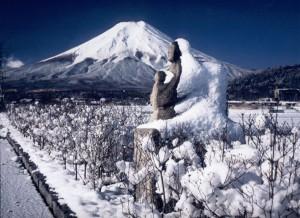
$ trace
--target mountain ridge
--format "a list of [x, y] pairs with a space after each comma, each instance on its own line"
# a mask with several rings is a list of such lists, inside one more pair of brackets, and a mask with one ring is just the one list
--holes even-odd
[[[294, 65], [290, 65], [268, 68], [267, 69], [258, 71], [252, 74], [246, 76], [242, 78], [237, 78], [233, 80], [229, 83], [228, 88], [229, 99], [234, 100], [256, 100], [259, 98], [272, 98], [274, 94], [274, 90], [277, 88], [284, 89], [300, 89], [300, 64], [296, 64]], [[296, 100], [300, 98], [296, 96]]]
[[[86, 42], [59, 54], [31, 65], [24, 66], [9, 72], [7, 82], [9, 87], [16, 88], [30, 89], [41, 88], [54, 88], [58, 87], [71, 89], [73, 88], [84, 89], [88, 88], [100, 90], [107, 89], [124, 89], [143, 90], [146, 92], [150, 92], [153, 82], [153, 76], [156, 70], [164, 69], [167, 65], [167, 53], [169, 45], [173, 40], [165, 34], [143, 21], [137, 22], [122, 22], [117, 24], [108, 30]], [[228, 79], [231, 79], [251, 73], [253, 71], [243, 69], [231, 64], [220, 61], [195, 49], [192, 49], [193, 56], [200, 62], [220, 62], [227, 70]]]

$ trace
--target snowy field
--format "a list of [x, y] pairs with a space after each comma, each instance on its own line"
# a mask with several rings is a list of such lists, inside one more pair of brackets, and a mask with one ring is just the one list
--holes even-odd
[[[269, 110], [267, 109], [242, 109], [244, 108], [238, 109], [234, 108], [230, 108], [229, 111], [229, 116], [233, 121], [241, 123], [242, 121], [242, 115], [243, 113], [246, 120], [249, 116], [256, 116], [267, 115], [269, 114]], [[285, 122], [291, 125], [300, 126], [300, 112], [297, 107], [294, 109], [285, 109], [283, 108], [281, 112], [277, 113], [279, 123], [282, 124]]]
[[53, 217], [51, 213], [41, 197], [37, 191], [33, 184], [30, 176], [26, 170], [17, 162], [17, 158], [15, 153], [10, 145], [4, 140], [0, 140], [0, 170], [1, 174], [0, 195], [0, 217], [5, 218], [47, 218], [51, 218]]

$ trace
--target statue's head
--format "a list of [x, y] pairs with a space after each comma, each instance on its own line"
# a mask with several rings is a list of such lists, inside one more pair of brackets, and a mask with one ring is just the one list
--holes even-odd
[[174, 41], [170, 46], [168, 52], [168, 60], [171, 62], [175, 62], [180, 59], [180, 58], [182, 54], [181, 52], [178, 44], [177, 41]]
[[158, 71], [157, 73], [156, 71], [155, 78], [155, 82], [162, 83], [164, 82], [166, 77], [166, 73], [163, 71]]

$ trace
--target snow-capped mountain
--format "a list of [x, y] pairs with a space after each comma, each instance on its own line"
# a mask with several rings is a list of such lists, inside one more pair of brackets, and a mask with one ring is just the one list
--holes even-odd
[[[67, 51], [32, 65], [28, 65], [18, 69], [9, 72], [7, 81], [10, 87], [25, 88], [27, 89], [38, 88], [75, 89], [112, 90], [132, 90], [149, 91], [153, 83], [153, 76], [156, 70], [164, 68], [167, 63], [167, 53], [169, 45], [173, 40], [163, 33], [143, 21], [137, 22], [122, 22], [117, 24], [113, 27], [102, 34], [78, 46]], [[242, 69], [231, 64], [221, 62], [197, 50], [192, 49], [193, 56], [200, 62], [217, 62], [222, 63], [227, 70], [229, 79], [247, 74], [252, 71]]]

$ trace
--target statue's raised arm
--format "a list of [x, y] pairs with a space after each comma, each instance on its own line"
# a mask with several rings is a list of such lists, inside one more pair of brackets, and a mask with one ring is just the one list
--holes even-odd
[[168, 54], [168, 59], [171, 63], [169, 70], [169, 71], [173, 73], [173, 76], [170, 82], [166, 84], [167, 86], [168, 91], [172, 92], [173, 91], [174, 91], [173, 95], [176, 99], [173, 100], [177, 100], [177, 87], [179, 83], [181, 74], [182, 73], [181, 58], [180, 60], [181, 55], [182, 55], [177, 42], [175, 42], [177, 41], [173, 42], [169, 49]]
[[181, 52], [179, 48], [178, 44], [175, 40], [171, 45], [168, 51], [168, 59], [171, 63], [169, 70], [174, 74], [170, 82], [165, 84], [165, 80], [166, 76], [165, 72], [159, 70], [155, 75], [155, 82], [152, 91], [150, 99], [153, 109], [153, 113], [151, 118], [152, 120], [163, 119], [170, 119], [176, 115], [174, 108], [177, 101], [177, 87], [179, 83], [182, 70], [180, 56], [181, 58]]

